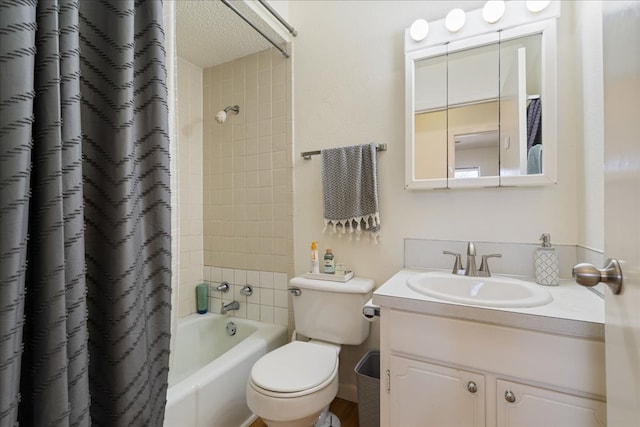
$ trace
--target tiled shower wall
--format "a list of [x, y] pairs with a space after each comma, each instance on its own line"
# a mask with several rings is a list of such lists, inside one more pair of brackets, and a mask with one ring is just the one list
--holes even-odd
[[[239, 301], [240, 309], [233, 312], [234, 316], [271, 323], [281, 324], [287, 326], [289, 322], [289, 298], [287, 290], [288, 282], [287, 274], [283, 273], [264, 271], [258, 271], [212, 267], [204, 267], [205, 280], [210, 284], [209, 299], [209, 312], [220, 313], [221, 306], [234, 300]], [[216, 287], [226, 281], [230, 286], [229, 292], [225, 293], [216, 291]], [[248, 296], [241, 295], [240, 290], [246, 285], [250, 285], [253, 293]]]
[[197, 66], [177, 57], [177, 112], [178, 142], [177, 146], [178, 184], [177, 200], [179, 207], [173, 210], [173, 215], [179, 215], [178, 223], [179, 247], [179, 276], [180, 283], [178, 307], [178, 318], [196, 311], [195, 300], [195, 286], [203, 281], [203, 183], [202, 178], [203, 110], [202, 105], [203, 95], [202, 80], [203, 70]]
[[[284, 273], [291, 277], [293, 271], [292, 210], [291, 62], [274, 49], [265, 51], [204, 70], [204, 144], [203, 148], [204, 208], [204, 266], [226, 269]], [[238, 115], [228, 114], [226, 122], [221, 124], [214, 119], [217, 112], [233, 104], [241, 107]]]
[[[179, 215], [180, 279], [178, 317], [195, 312], [195, 286], [204, 281], [216, 286], [223, 278], [234, 286], [234, 291], [224, 295], [210, 291], [210, 309], [219, 313], [221, 304], [237, 298], [242, 307], [233, 315], [286, 325], [290, 316], [286, 287], [293, 270], [292, 242], [291, 119], [291, 81], [290, 64], [277, 50], [273, 49], [204, 70], [178, 57], [177, 75], [178, 133], [178, 207], [173, 213]], [[225, 124], [215, 122], [216, 112], [232, 105], [240, 105], [239, 115], [229, 114]], [[250, 298], [239, 295], [239, 291], [247, 282], [254, 286], [255, 292]]]

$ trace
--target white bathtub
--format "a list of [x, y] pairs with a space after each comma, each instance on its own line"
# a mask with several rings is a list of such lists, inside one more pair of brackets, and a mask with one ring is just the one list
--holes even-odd
[[[254, 418], [246, 403], [246, 385], [251, 367], [264, 354], [286, 343], [287, 337], [287, 327], [209, 313], [204, 315], [194, 314], [179, 320], [177, 326], [175, 352], [169, 375], [169, 385], [164, 427], [238, 427], [249, 424]], [[229, 321], [235, 323], [237, 329], [235, 336], [229, 336], [226, 332], [226, 326]]]

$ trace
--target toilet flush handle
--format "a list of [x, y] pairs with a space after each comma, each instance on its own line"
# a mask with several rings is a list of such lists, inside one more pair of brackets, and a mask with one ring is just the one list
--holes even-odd
[[301, 290], [298, 288], [291, 287], [287, 290], [294, 296], [300, 296], [301, 294]]

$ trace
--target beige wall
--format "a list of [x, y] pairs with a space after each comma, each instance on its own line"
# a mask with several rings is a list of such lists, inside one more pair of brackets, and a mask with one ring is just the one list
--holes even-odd
[[[357, 274], [374, 278], [379, 285], [402, 267], [403, 241], [404, 237], [536, 243], [541, 232], [549, 232], [556, 243], [574, 244], [578, 241], [576, 191], [579, 186], [576, 177], [576, 147], [581, 141], [576, 129], [583, 125], [576, 99], [577, 89], [574, 64], [575, 32], [571, 5], [563, 5], [563, 15], [559, 21], [558, 82], [558, 143], [559, 167], [558, 184], [540, 187], [411, 192], [404, 190], [404, 74], [403, 31], [415, 18], [428, 14], [430, 2], [360, 2], [356, 1], [328, 2], [305, 1], [290, 3], [290, 18], [300, 30], [295, 42], [294, 75], [295, 135], [294, 178], [295, 260], [296, 274], [307, 269], [309, 241], [318, 240], [322, 248], [333, 247], [337, 258], [351, 266]], [[373, 245], [322, 234], [322, 214], [320, 163], [316, 158], [306, 162], [296, 155], [301, 151], [370, 142], [388, 143], [388, 151], [378, 154], [382, 233], [381, 244]]]
[[[204, 265], [227, 268], [288, 273], [293, 272], [293, 248], [291, 156], [291, 112], [290, 63], [275, 48], [204, 70], [204, 142], [203, 152], [204, 202]], [[225, 123], [220, 124], [214, 118], [218, 111], [232, 105], [240, 105], [239, 115], [229, 114]]]
[[178, 141], [177, 145], [178, 187], [177, 201], [178, 205], [173, 214], [179, 216], [179, 261], [178, 318], [196, 312], [195, 297], [195, 286], [203, 280], [203, 213], [202, 154], [202, 128], [203, 116], [202, 101], [203, 97], [202, 78], [203, 69], [178, 57], [177, 62], [177, 103]]
[[[331, 246], [339, 261], [348, 264], [358, 275], [373, 278], [379, 286], [403, 266], [403, 240], [408, 237], [416, 238], [536, 243], [542, 232], [550, 233], [555, 243], [575, 244], [583, 239], [584, 230], [593, 222], [588, 218], [579, 231], [577, 218], [586, 201], [579, 202], [577, 194], [582, 191], [584, 178], [577, 178], [578, 164], [578, 145], [582, 145], [583, 118], [578, 93], [589, 84], [585, 80], [579, 88], [574, 64], [577, 52], [574, 3], [564, 2], [558, 29], [558, 145], [559, 167], [557, 184], [543, 187], [431, 191], [404, 191], [404, 77], [403, 32], [416, 18], [439, 19], [455, 4], [472, 2], [389, 1], [343, 1], [339, 2], [305, 1], [290, 3], [290, 20], [299, 31], [294, 48], [294, 129], [295, 152], [371, 142], [388, 143], [388, 151], [378, 154], [378, 164], [382, 239], [378, 245], [323, 234], [320, 163], [317, 158], [307, 162], [294, 155], [294, 235], [295, 273], [300, 274], [308, 268], [308, 244], [315, 239], [320, 242], [320, 250]], [[366, 348], [379, 346], [377, 324], [368, 342], [360, 348], [342, 350], [340, 375], [343, 382], [355, 382], [352, 368]], [[485, 2], [474, 2], [480, 8]]]
[[578, 88], [575, 101], [580, 107], [579, 115], [583, 118], [581, 125], [576, 131], [582, 143], [578, 145], [577, 156], [577, 176], [582, 185], [578, 187], [578, 244], [590, 248], [602, 251], [604, 247], [604, 211], [603, 207], [604, 195], [604, 123], [602, 119], [604, 114], [603, 101], [602, 24], [602, 6], [600, 2], [584, 1], [576, 9], [575, 21], [577, 53], [576, 68], [582, 72], [576, 74]]

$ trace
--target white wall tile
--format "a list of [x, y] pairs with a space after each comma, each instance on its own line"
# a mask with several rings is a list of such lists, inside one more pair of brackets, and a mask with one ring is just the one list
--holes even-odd
[[247, 277], [246, 279], [248, 284], [257, 287], [260, 285], [260, 273], [259, 271], [249, 270], [251, 271], [247, 271]]
[[273, 279], [274, 289], [279, 290], [287, 290], [288, 286], [287, 275], [288, 274], [284, 273], [275, 272], [273, 275], [274, 281]]
[[225, 281], [229, 283], [234, 283], [234, 270], [230, 268], [223, 268], [222, 271], [222, 281]]
[[273, 306], [274, 304], [274, 290], [269, 288], [261, 288], [260, 293], [260, 304], [263, 305], [268, 305]]
[[234, 284], [243, 286], [248, 283], [247, 282], [247, 271], [245, 270], [234, 270]]
[[261, 305], [260, 308], [260, 321], [270, 323], [274, 323], [274, 308], [273, 306], [269, 306]]
[[256, 285], [249, 285], [252, 287], [253, 291], [252, 295], [245, 297], [247, 302], [250, 303], [258, 304], [260, 303], [260, 299], [261, 291], [260, 287]]
[[211, 279], [212, 281], [220, 283], [222, 280], [222, 269], [218, 267], [211, 267]]
[[262, 288], [268, 288], [273, 289], [274, 287], [274, 274], [273, 272], [261, 271], [259, 281], [261, 289]]
[[247, 304], [247, 318], [252, 320], [256, 320], [259, 321], [260, 319], [260, 305], [258, 304], [254, 304], [251, 303]]
[[287, 291], [279, 290], [275, 290], [274, 292], [274, 296], [273, 305], [277, 307], [286, 308], [288, 308], [288, 293]]

